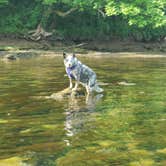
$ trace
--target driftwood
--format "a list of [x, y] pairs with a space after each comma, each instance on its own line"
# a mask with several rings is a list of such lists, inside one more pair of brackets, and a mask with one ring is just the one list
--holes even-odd
[[39, 25], [38, 25], [36, 30], [33, 30], [28, 32], [28, 36], [31, 40], [36, 41], [40, 41], [38, 40], [44, 39], [52, 35], [52, 32], [46, 32], [42, 26], [41, 25], [40, 23]]

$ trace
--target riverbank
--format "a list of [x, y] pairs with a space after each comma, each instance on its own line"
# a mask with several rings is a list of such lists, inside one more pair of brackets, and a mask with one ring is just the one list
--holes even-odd
[[103, 41], [92, 41], [80, 43], [56, 41], [52, 42], [53, 41], [42, 41], [38, 42], [30, 41], [24, 39], [2, 38], [0, 40], [0, 56], [4, 56], [8, 54], [13, 54], [17, 56], [18, 53], [20, 57], [31, 56], [35, 55], [46, 56], [52, 57], [62, 55], [60, 54], [64, 51], [69, 52], [74, 52], [81, 56], [93, 56], [98, 57], [103, 56], [130, 57], [166, 57], [166, 42], [157, 42], [145, 43], [126, 41], [107, 41], [109, 42]]

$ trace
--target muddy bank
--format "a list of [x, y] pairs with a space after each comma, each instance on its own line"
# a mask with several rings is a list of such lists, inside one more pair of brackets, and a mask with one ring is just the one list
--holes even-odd
[[[0, 50], [7, 50], [18, 49], [22, 50], [33, 49], [54, 50], [69, 49], [73, 49], [74, 47], [78, 48], [78, 47], [83, 49], [106, 52], [146, 52], [148, 51], [153, 52], [151, 51], [158, 52], [166, 52], [166, 41], [158, 42], [137, 42], [129, 40], [124, 40], [100, 41], [87, 41], [77, 43], [70, 41], [49, 41], [43, 40], [36, 42], [24, 39], [16, 38], [7, 38], [1, 37], [0, 40]], [[80, 43], [82, 43], [81, 47], [80, 45], [79, 47]]]
[[127, 41], [108, 41], [110, 42], [102, 41], [104, 42], [94, 41], [81, 43], [65, 42], [55, 41], [57, 42], [43, 41], [38, 42], [28, 41], [24, 39], [17, 39], [1, 38], [0, 41], [0, 57], [5, 57], [13, 59], [38, 56], [47, 56], [52, 57], [57, 56], [61, 56], [61, 55], [63, 51], [70, 52], [75, 52], [77, 55], [82, 56], [90, 56], [99, 57], [103, 56], [108, 57], [106, 56], [127, 57], [165, 57], [166, 55], [166, 42], [147, 43], [143, 43]]
[[95, 41], [89, 42], [91, 43], [87, 45], [84, 47], [90, 50], [102, 51], [115, 52], [157, 52], [166, 53], [166, 41], [160, 42], [138, 42], [126, 40], [127, 41], [119, 41], [116, 40], [112, 41]]

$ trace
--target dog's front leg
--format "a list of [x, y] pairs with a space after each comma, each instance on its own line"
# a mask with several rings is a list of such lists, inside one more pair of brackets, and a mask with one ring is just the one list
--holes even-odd
[[69, 87], [71, 90], [73, 86], [72, 82], [72, 79], [70, 77], [69, 79], [70, 83]]
[[85, 86], [87, 94], [89, 95], [91, 92], [91, 91], [88, 85]]
[[72, 91], [76, 91], [78, 87], [79, 83], [79, 81], [76, 81], [75, 84], [74, 89], [73, 87]]

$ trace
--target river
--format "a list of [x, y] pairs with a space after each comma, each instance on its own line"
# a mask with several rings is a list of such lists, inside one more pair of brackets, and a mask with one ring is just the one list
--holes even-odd
[[99, 82], [104, 90], [104, 94], [96, 94], [88, 98], [84, 95], [79, 97], [68, 97], [58, 100], [43, 98], [40, 96], [48, 96], [65, 88], [68, 86], [68, 79], [65, 75], [65, 71], [62, 57], [37, 57], [8, 62], [0, 61], [0, 124], [1, 128], [0, 141], [0, 166], [84, 166], [153, 166], [162, 166], [166, 165], [166, 134], [165, 130], [166, 122], [166, 58], [162, 58], [100, 57], [88, 58], [90, 57], [80, 57], [81, 61], [91, 67], [97, 74]]

